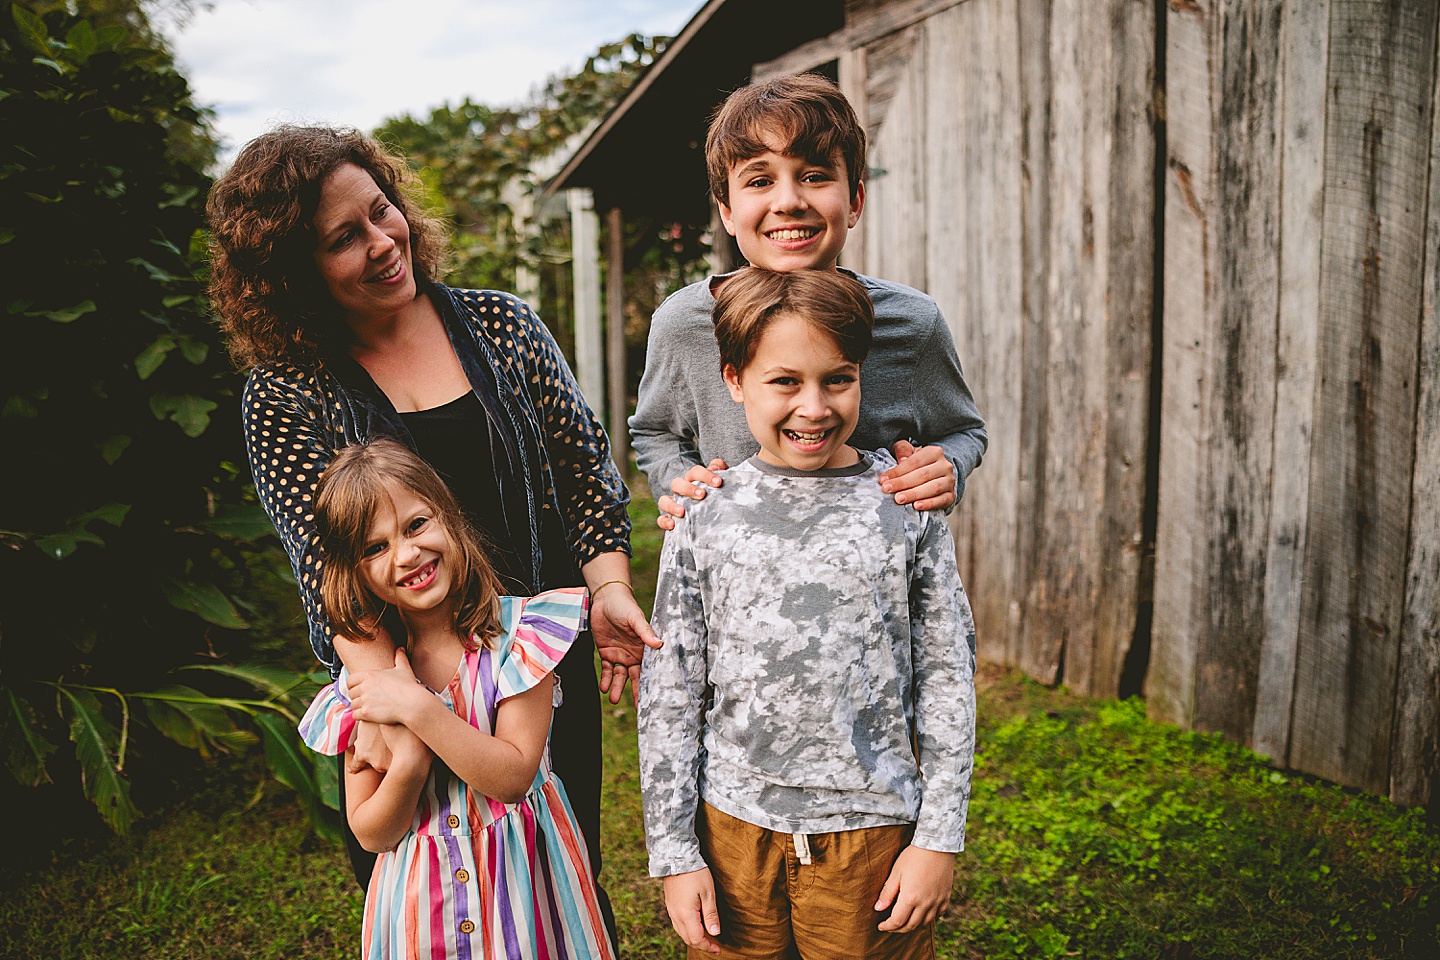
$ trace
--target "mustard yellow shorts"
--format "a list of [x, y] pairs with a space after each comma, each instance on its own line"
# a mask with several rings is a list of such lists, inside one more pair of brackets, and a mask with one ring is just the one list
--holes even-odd
[[[714, 877], [719, 904], [721, 957], [754, 960], [928, 960], [934, 959], [933, 922], [905, 934], [880, 932], [877, 927], [888, 915], [872, 908], [901, 850], [908, 844], [914, 828], [908, 825], [886, 826], [796, 837], [755, 826], [702, 803], [695, 822], [703, 856]], [[688, 957], [709, 959], [714, 956], [691, 948]]]

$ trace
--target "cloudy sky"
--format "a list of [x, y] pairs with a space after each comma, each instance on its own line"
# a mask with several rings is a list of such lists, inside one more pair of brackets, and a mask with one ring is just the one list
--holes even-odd
[[226, 157], [277, 121], [314, 121], [372, 128], [385, 118], [403, 113], [421, 115], [444, 102], [456, 103], [465, 98], [494, 105], [516, 103], [553, 73], [577, 69], [599, 45], [635, 33], [674, 35], [703, 4], [703, 0], [213, 0], [213, 9], [198, 11], [184, 28], [167, 30], [198, 100], [215, 108]]

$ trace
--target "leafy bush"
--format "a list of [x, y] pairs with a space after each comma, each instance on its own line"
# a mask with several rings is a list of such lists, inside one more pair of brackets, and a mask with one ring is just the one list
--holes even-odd
[[[223, 353], [202, 296], [203, 210], [215, 143], [165, 49], [117, 24], [100, 26], [60, 8], [41, 16], [18, 4], [2, 4], [0, 13], [0, 273], [4, 278], [5, 349], [0, 352], [0, 447], [6, 459], [0, 491], [0, 731], [8, 768], [20, 784], [35, 787], [58, 775], [78, 779], [108, 824], [124, 833], [138, 813], [126, 773], [131, 760], [172, 762], [155, 733], [204, 756], [263, 740], [276, 772], [319, 808], [316, 775], [295, 747], [294, 714], [315, 686], [298, 670], [234, 666], [251, 655], [252, 636], [293, 637], [294, 601], [284, 560], [241, 470], [236, 375]], [[75, 765], [55, 753], [66, 736], [74, 742]]]

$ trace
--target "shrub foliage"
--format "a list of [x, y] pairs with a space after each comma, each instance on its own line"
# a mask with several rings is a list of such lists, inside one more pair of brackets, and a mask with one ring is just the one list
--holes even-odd
[[[137, 815], [126, 764], [169, 755], [157, 735], [206, 756], [263, 740], [274, 771], [315, 803], [315, 773], [294, 746], [294, 708], [315, 688], [295, 670], [237, 665], [252, 653], [249, 626], [277, 635], [276, 610], [252, 598], [282, 596], [283, 559], [243, 474], [235, 402], [238, 386], [202, 297], [203, 213], [215, 143], [170, 55], [148, 32], [54, 8], [41, 15], [24, 5], [3, 3], [0, 11], [0, 251], [5, 335], [0, 367], [0, 619], [0, 737], [8, 768], [20, 785], [37, 786], [62, 774], [77, 779], [109, 825], [124, 833]], [[76, 762], [56, 752], [71, 740]]]

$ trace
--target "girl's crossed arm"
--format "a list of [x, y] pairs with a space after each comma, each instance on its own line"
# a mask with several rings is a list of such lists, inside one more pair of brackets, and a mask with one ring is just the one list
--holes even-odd
[[501, 701], [497, 709], [496, 730], [493, 736], [472, 726], [416, 681], [404, 649], [395, 650], [395, 670], [369, 671], [351, 676], [348, 685], [356, 719], [404, 726], [472, 788], [501, 803], [516, 803], [528, 793], [540, 764], [548, 736], [552, 707], [553, 677], [548, 677], [529, 689]]
[[352, 770], [354, 744], [347, 750], [346, 785], [346, 815], [356, 839], [365, 850], [375, 854], [392, 849], [410, 828], [431, 764], [432, 754], [425, 744], [405, 727], [395, 725], [382, 728], [391, 756], [390, 766], [383, 772], [367, 764]]

